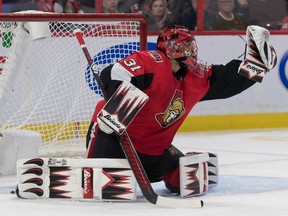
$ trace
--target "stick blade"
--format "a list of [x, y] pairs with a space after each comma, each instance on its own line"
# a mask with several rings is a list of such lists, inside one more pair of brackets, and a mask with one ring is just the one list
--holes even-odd
[[204, 206], [204, 202], [202, 200], [184, 199], [180, 199], [168, 197], [158, 196], [158, 198], [156, 204], [156, 205], [160, 207], [179, 208], [201, 208]]

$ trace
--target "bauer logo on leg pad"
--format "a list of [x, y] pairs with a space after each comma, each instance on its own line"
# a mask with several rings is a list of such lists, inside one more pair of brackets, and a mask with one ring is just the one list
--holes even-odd
[[90, 199], [94, 198], [93, 197], [93, 170], [90, 166], [90, 168], [83, 168], [83, 198]]
[[101, 111], [99, 112], [98, 117], [100, 120], [112, 129], [118, 134], [122, 134], [123, 132], [128, 126], [147, 101], [148, 100], [148, 96], [129, 82], [123, 81], [119, 87], [116, 91], [108, 101]]

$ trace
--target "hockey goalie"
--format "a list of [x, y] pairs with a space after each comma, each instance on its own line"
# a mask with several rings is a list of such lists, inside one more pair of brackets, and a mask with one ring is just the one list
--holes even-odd
[[[108, 99], [98, 102], [87, 135], [87, 151], [88, 159], [73, 159], [68, 167], [69, 161], [42, 159], [41, 166], [34, 161], [18, 161], [18, 196], [26, 198], [43, 198], [56, 197], [55, 193], [72, 198], [116, 199], [127, 200], [135, 199], [135, 183], [138, 177], [130, 171], [131, 163], [127, 154], [122, 148], [119, 137], [123, 131], [127, 133], [148, 178], [150, 183], [164, 181], [167, 190], [174, 194], [178, 194], [183, 198], [205, 194], [218, 184], [218, 166], [217, 153], [209, 152], [182, 152], [174, 146], [172, 142], [177, 131], [194, 106], [199, 102], [209, 100], [228, 98], [245, 91], [264, 78], [275, 66], [277, 59], [276, 53], [269, 41], [269, 31], [259, 26], [249, 26], [246, 33], [247, 41], [244, 60], [234, 59], [224, 65], [208, 65], [199, 60], [197, 44], [192, 32], [182, 26], [173, 26], [165, 28], [160, 34], [157, 41], [157, 50], [150, 50], [133, 53], [120, 61], [105, 68], [100, 75], [101, 81]], [[108, 185], [110, 190], [107, 197], [103, 196]], [[132, 97], [129, 90], [133, 91]], [[89, 195], [85, 194], [88, 189]], [[109, 173], [106, 169], [110, 169]]]

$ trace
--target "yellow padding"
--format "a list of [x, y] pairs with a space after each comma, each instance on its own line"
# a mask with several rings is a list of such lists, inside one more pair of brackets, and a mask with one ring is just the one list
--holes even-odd
[[64, 124], [63, 123], [47, 124], [31, 124], [21, 127], [21, 129], [25, 129], [35, 131], [41, 134], [42, 134], [42, 141], [45, 142], [55, 140], [55, 141], [72, 139], [73, 138], [77, 138], [81, 137], [82, 138], [86, 137], [87, 132], [90, 122], [91, 121], [86, 121], [84, 122], [68, 122]]
[[264, 113], [262, 114], [246, 114], [224, 115], [217, 115], [195, 116], [188, 116], [180, 128], [179, 132], [201, 131], [218, 130], [225, 130], [244, 129], [279, 128], [288, 128], [288, 113]]
[[[262, 114], [246, 114], [224, 115], [216, 115], [194, 116], [188, 116], [181, 127], [180, 126], [179, 132], [207, 131], [216, 130], [225, 130], [248, 129], [253, 129], [276, 128], [288, 128], [288, 113], [264, 113]], [[90, 122], [91, 121], [85, 121], [81, 122], [71, 122], [63, 124], [58, 123], [52, 124], [32, 124], [26, 125], [20, 128], [23, 129], [32, 130], [42, 134], [42, 141], [45, 142], [54, 140], [55, 141], [72, 139], [78, 137], [85, 138]]]

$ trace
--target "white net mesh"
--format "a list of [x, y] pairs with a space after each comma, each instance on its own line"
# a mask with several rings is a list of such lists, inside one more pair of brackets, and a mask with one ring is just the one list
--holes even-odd
[[101, 98], [101, 93], [92, 74], [89, 69], [86, 59], [73, 33], [74, 28], [82, 30], [86, 43], [94, 62], [98, 67], [99, 72], [108, 65], [135, 51], [140, 49], [140, 24], [132, 19], [131, 21], [119, 22], [109, 20], [105, 21], [85, 22], [67, 22], [63, 21], [43, 22], [1, 22], [2, 45], [0, 63], [1, 68], [0, 83], [0, 129], [12, 128], [32, 130], [42, 134], [42, 143], [40, 147], [40, 156], [80, 156], [85, 154], [85, 143], [86, 133], [96, 104]]

